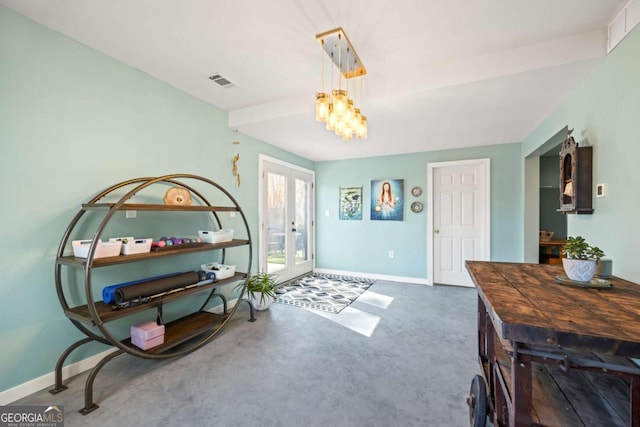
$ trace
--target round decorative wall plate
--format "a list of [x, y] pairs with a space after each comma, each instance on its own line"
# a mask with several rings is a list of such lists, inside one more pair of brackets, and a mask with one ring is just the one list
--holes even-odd
[[411, 203], [411, 208], [412, 212], [417, 213], [421, 212], [423, 209], [423, 204], [420, 202], [416, 202], [418, 201]]
[[411, 193], [414, 197], [418, 197], [422, 194], [422, 190], [421, 187], [417, 186], [416, 186], [412, 188]]

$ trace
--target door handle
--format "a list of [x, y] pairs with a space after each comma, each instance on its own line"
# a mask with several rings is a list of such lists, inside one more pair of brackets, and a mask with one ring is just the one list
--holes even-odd
[[296, 228], [292, 228], [291, 230], [292, 232], [296, 232], [298, 230]]
[[435, 235], [436, 234], [439, 234], [440, 233], [440, 229], [438, 228], [434, 230]]

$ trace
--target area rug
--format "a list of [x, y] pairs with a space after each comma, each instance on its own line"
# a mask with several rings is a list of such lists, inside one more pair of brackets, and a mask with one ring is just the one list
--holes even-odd
[[285, 283], [276, 289], [276, 302], [319, 310], [327, 312], [338, 313], [348, 306], [376, 281], [375, 280], [362, 278], [326, 274], [312, 273]]

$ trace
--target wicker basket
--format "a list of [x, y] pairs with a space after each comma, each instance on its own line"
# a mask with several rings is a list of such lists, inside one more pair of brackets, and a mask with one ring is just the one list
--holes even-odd
[[548, 231], [540, 230], [539, 235], [540, 242], [541, 241], [549, 241], [553, 239], [554, 233], [553, 231]]

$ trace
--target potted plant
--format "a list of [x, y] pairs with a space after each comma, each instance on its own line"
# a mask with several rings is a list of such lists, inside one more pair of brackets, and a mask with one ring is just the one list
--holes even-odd
[[261, 311], [268, 309], [271, 304], [275, 299], [275, 289], [277, 286], [276, 275], [265, 273], [259, 273], [249, 277], [247, 281], [247, 297], [253, 306], [255, 310]]
[[562, 248], [562, 253], [567, 257], [562, 259], [564, 269], [569, 279], [576, 281], [589, 282], [595, 274], [597, 263], [599, 259], [605, 255], [603, 251], [599, 248], [591, 245], [581, 236], [575, 237], [568, 237], [566, 243]]

